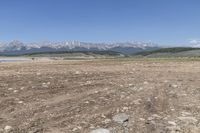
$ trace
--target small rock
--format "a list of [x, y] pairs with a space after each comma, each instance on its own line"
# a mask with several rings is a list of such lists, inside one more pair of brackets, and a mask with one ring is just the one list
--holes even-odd
[[89, 104], [89, 101], [85, 101], [86, 104]]
[[133, 87], [131, 88], [130, 89], [130, 90], [135, 91], [137, 91], [138, 88], [137, 87]]
[[16, 93], [19, 91], [17, 90], [12, 91], [15, 93]]
[[103, 114], [101, 114], [102, 119], [103, 118], [105, 118], [107, 117]]
[[8, 133], [12, 131], [13, 129], [11, 126], [7, 125], [6, 127], [5, 125], [4, 131], [5, 129], [5, 133]]
[[147, 120], [150, 121], [154, 120], [154, 117], [148, 117]]
[[171, 111], [175, 111], [175, 109], [173, 108], [171, 108]]
[[76, 75], [80, 74], [80, 71], [76, 71], [75, 73]]
[[41, 75], [41, 73], [36, 73], [37, 76]]
[[78, 129], [82, 129], [82, 127], [81, 126], [77, 126]]
[[126, 111], [130, 108], [127, 107], [123, 107], [123, 110]]
[[104, 123], [107, 124], [111, 122], [111, 120], [109, 119], [105, 119]]
[[164, 83], [168, 83], [168, 80], [165, 80]]
[[196, 118], [192, 117], [178, 117], [178, 119], [187, 124], [195, 124], [198, 120]]
[[128, 121], [129, 120], [128, 115], [124, 113], [119, 113], [121, 114], [118, 114], [113, 117], [113, 121], [114, 121], [120, 124], [124, 124], [123, 123]]
[[9, 91], [13, 90], [13, 88], [8, 88]]
[[42, 83], [42, 87], [47, 88], [48, 88], [48, 85], [46, 83]]
[[88, 85], [92, 83], [91, 81], [86, 81], [86, 83], [84, 84]]
[[133, 84], [129, 84], [128, 86], [133, 86]]
[[141, 87], [138, 87], [134, 86], [136, 87], [131, 87], [130, 90], [134, 91], [138, 91], [138, 92], [143, 90], [145, 88]]
[[141, 87], [140, 87], [139, 86], [138, 91], [141, 91], [145, 88]]
[[140, 121], [145, 121], [145, 119], [143, 118], [139, 118]]
[[21, 104], [24, 102], [22, 101], [17, 102], [20, 104]]
[[193, 115], [189, 112], [185, 112], [185, 111], [180, 114], [183, 116], [191, 116]]
[[141, 104], [142, 99], [141, 101], [141, 99], [136, 99], [138, 100], [134, 100], [133, 103], [137, 105]]
[[168, 121], [168, 124], [175, 126], [176, 126], [176, 123], [172, 121]]
[[100, 128], [92, 131], [90, 132], [92, 133], [111, 133], [108, 129]]
[[74, 132], [78, 130], [77, 128], [73, 128], [72, 131]]
[[179, 86], [175, 84], [174, 84], [170, 86], [174, 87], [172, 88], [177, 88]]
[[159, 118], [157, 119], [161, 118], [162, 118], [162, 117], [156, 114], [153, 114], [152, 117], [155, 118]]

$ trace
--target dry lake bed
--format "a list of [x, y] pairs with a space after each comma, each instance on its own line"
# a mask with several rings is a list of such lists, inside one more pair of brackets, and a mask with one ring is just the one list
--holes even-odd
[[144, 60], [91, 60], [87, 61], [68, 61], [22, 62], [0, 63], [0, 133], [92, 133], [200, 133], [200, 61], [170, 60], [152, 60], [148, 61]]

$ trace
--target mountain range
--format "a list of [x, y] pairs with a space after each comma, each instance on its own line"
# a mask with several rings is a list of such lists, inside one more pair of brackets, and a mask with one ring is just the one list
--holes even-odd
[[73, 41], [53, 42], [32, 43], [24, 43], [20, 41], [16, 40], [6, 43], [0, 43], [0, 55], [18, 55], [34, 53], [46, 52], [50, 52], [69, 51], [111, 51], [118, 52], [124, 54], [133, 54], [139, 52], [151, 50], [159, 49], [159, 48], [156, 44], [148, 42], [133, 42], [113, 43], [93, 43], [85, 42]]

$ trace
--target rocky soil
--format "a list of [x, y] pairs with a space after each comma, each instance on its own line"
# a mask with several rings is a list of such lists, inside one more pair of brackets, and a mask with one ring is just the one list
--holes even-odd
[[194, 61], [156, 61], [98, 60], [92, 61], [60, 61], [38, 62], [0, 63], [0, 133], [200, 133], [200, 62]]

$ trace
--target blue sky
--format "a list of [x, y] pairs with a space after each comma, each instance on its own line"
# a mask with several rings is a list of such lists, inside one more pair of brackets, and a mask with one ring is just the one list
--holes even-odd
[[168, 45], [181, 44], [186, 44], [190, 41], [194, 42], [200, 38], [200, 0], [0, 0], [0, 41], [20, 40], [25, 42], [50, 41], [76, 40], [80, 41], [99, 42], [147, 41], [151, 41], [156, 43]]

